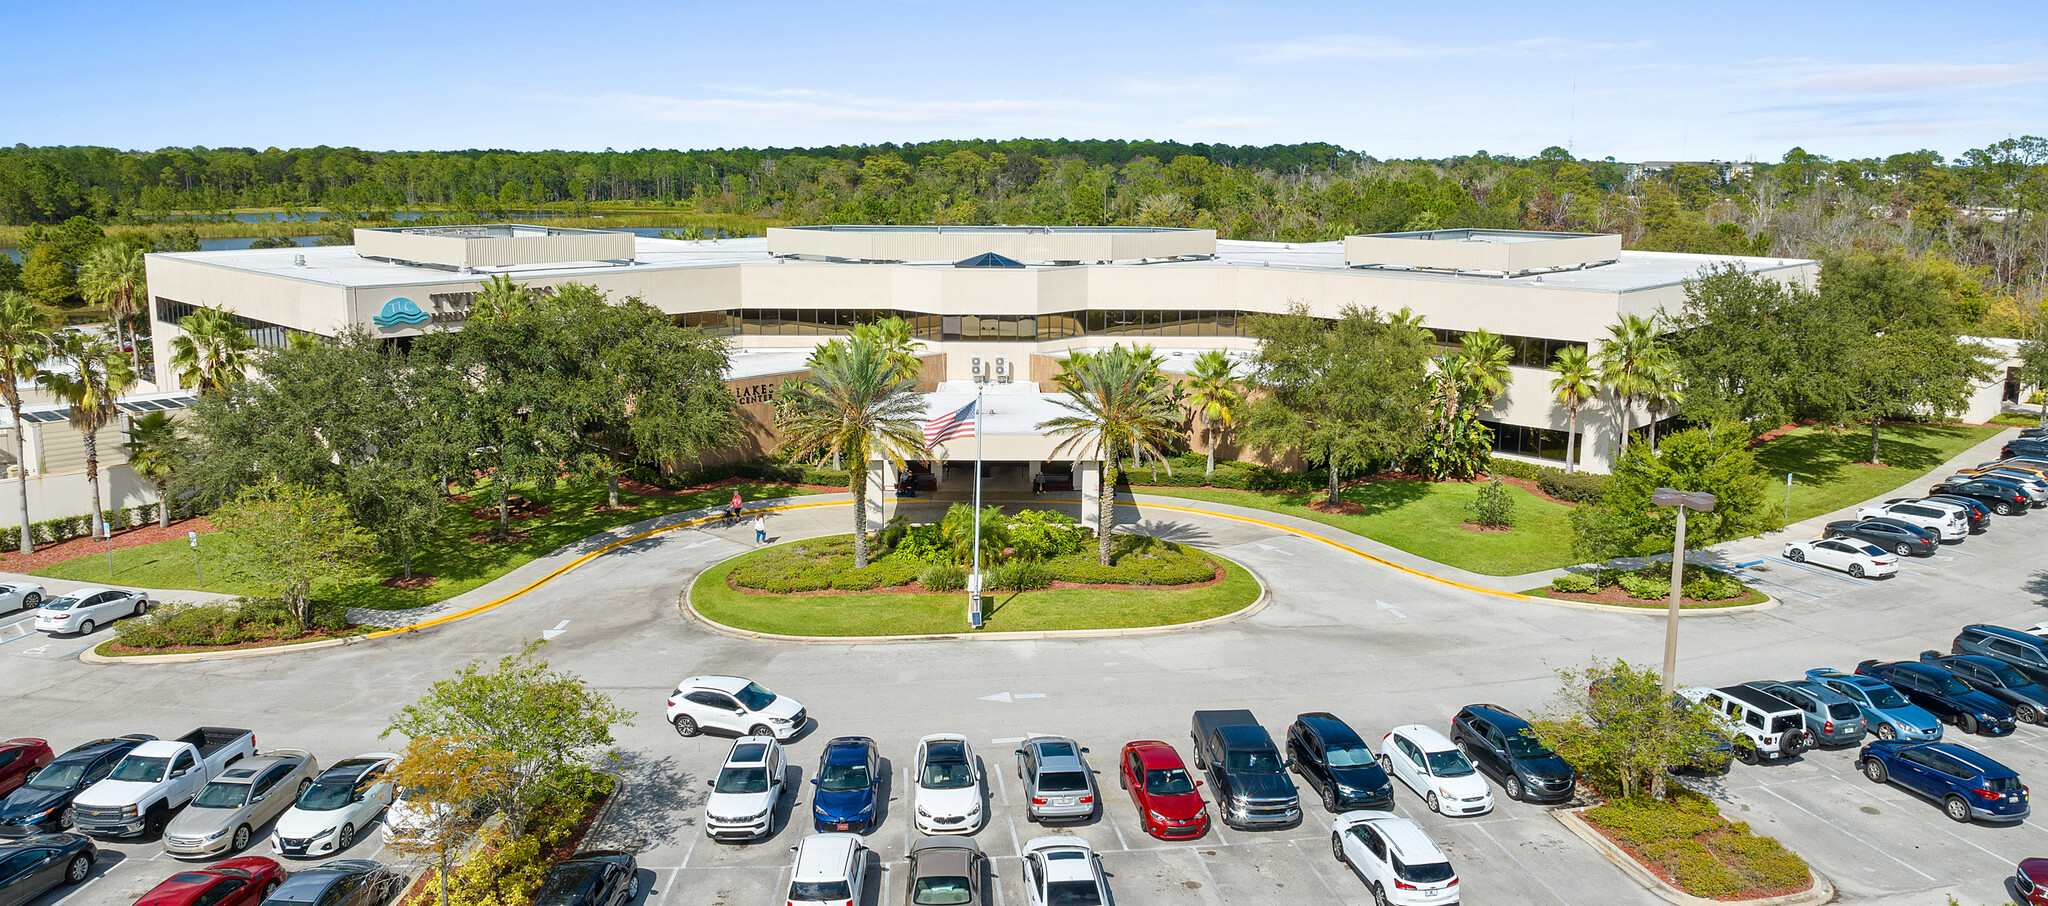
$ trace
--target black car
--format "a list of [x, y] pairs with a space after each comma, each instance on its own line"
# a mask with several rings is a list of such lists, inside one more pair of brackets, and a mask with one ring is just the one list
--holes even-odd
[[391, 897], [403, 889], [406, 877], [373, 860], [337, 860], [295, 872], [279, 887], [262, 901], [261, 906], [384, 906]]
[[1982, 502], [1971, 498], [1944, 494], [1928, 495], [1927, 500], [1953, 504], [1963, 507], [1967, 514], [1968, 529], [1973, 534], [1987, 531], [1991, 520], [1991, 510]]
[[626, 852], [610, 850], [594, 850], [580, 853], [549, 868], [533, 900], [534, 906], [624, 906], [636, 898], [639, 892], [638, 868], [634, 856]]
[[1982, 655], [1963, 654], [1945, 656], [1935, 649], [1921, 652], [1920, 661], [1946, 670], [1972, 688], [1997, 698], [2013, 708], [2017, 720], [2030, 723], [2041, 723], [2048, 714], [2048, 687], [2044, 687], [1999, 659]]
[[0, 827], [16, 826], [33, 828], [43, 831], [62, 831], [72, 828], [71, 803], [78, 793], [106, 776], [123, 756], [144, 742], [154, 740], [153, 736], [139, 734], [88, 742], [70, 749], [43, 767], [24, 784], [0, 800]]
[[1932, 532], [1899, 520], [1885, 516], [1861, 520], [1846, 520], [1831, 522], [1826, 525], [1823, 534], [1827, 537], [1846, 537], [1866, 541], [1894, 552], [1900, 556], [1930, 556], [1940, 548], [1939, 538]]
[[1895, 688], [1911, 702], [1927, 710], [1940, 720], [1951, 723], [1964, 733], [1991, 736], [2012, 735], [2015, 726], [2013, 709], [1992, 695], [1975, 690], [1938, 666], [1916, 662], [1880, 662], [1873, 659], [1860, 662], [1855, 671], [1857, 675], [1875, 678]]
[[2000, 459], [2026, 458], [2037, 458], [2048, 459], [2048, 439], [2035, 440], [2021, 438], [2009, 441], [2001, 448]]
[[1952, 481], [1937, 485], [1929, 491], [1929, 495], [1946, 495], [1963, 497], [1981, 501], [1998, 515], [2024, 515], [2031, 509], [2031, 502], [2024, 490], [2015, 484], [1988, 478], [1978, 478], [1965, 481]]
[[90, 839], [81, 834], [68, 833], [44, 834], [18, 828], [0, 829], [0, 906], [18, 906], [32, 901], [47, 891], [60, 886], [82, 883], [91, 872], [96, 856], [96, 849]]
[[1326, 712], [1300, 714], [1288, 730], [1286, 745], [1294, 769], [1322, 799], [1324, 806], [1333, 813], [1359, 809], [1391, 809], [1394, 793], [1391, 778], [1377, 762], [1365, 741], [1341, 720]]
[[1570, 800], [1574, 795], [1576, 771], [1534, 736], [1528, 721], [1504, 707], [1490, 704], [1473, 704], [1461, 709], [1452, 721], [1450, 737], [1477, 767], [1501, 783], [1508, 797], [1515, 800], [1554, 803]]

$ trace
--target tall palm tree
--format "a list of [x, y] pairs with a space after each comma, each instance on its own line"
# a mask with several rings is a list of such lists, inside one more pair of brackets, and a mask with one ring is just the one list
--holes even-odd
[[531, 297], [526, 285], [514, 282], [508, 275], [498, 274], [488, 279], [480, 286], [471, 306], [470, 313], [471, 318], [488, 318], [505, 316], [525, 305]]
[[171, 482], [181, 464], [185, 449], [175, 421], [164, 411], [152, 411], [135, 419], [127, 432], [128, 441], [123, 445], [131, 470], [154, 485], [159, 501], [159, 527], [169, 527], [172, 504], [170, 489]]
[[1098, 500], [1099, 562], [1110, 566], [1114, 490], [1122, 451], [1129, 450], [1136, 465], [1148, 458], [1164, 462], [1160, 447], [1173, 433], [1181, 415], [1170, 382], [1163, 379], [1158, 360], [1148, 347], [1127, 347], [1119, 343], [1104, 351], [1071, 353], [1054, 380], [1067, 395], [1053, 401], [1072, 413], [1038, 423], [1036, 430], [1067, 435], [1054, 450], [1055, 456], [1072, 451], [1093, 450], [1103, 464]]
[[21, 511], [19, 548], [24, 554], [33, 552], [30, 527], [24, 431], [21, 415], [23, 401], [21, 391], [26, 383], [36, 379], [42, 362], [49, 355], [48, 318], [45, 312], [23, 293], [10, 291], [0, 296], [0, 397], [4, 397], [12, 417], [15, 460], [21, 472], [19, 488]]
[[94, 537], [102, 537], [103, 518], [96, 439], [98, 430], [111, 423], [120, 414], [115, 404], [118, 396], [134, 385], [135, 375], [119, 348], [104, 337], [68, 331], [57, 336], [52, 343], [51, 361], [58, 366], [42, 373], [42, 382], [55, 396], [69, 404], [69, 423], [83, 436], [88, 481], [91, 488]]
[[923, 432], [923, 395], [915, 391], [916, 379], [904, 376], [884, 350], [870, 342], [855, 339], [825, 344], [836, 349], [815, 357], [812, 372], [800, 380], [786, 382], [777, 390], [776, 421], [785, 438], [786, 449], [794, 456], [823, 458], [842, 455], [853, 464], [850, 482], [855, 520], [855, 569], [864, 569], [868, 565], [867, 463], [879, 457], [901, 467], [908, 455], [925, 451]]
[[897, 367], [902, 376], [914, 379], [918, 377], [921, 367], [916, 351], [922, 346], [914, 337], [911, 325], [904, 318], [892, 316], [879, 320], [854, 326], [849, 332], [852, 338], [868, 342], [880, 349], [891, 363]]
[[1460, 354], [1464, 362], [1462, 377], [1464, 393], [1469, 396], [1471, 408], [1480, 409], [1488, 407], [1505, 392], [1510, 378], [1509, 364], [1512, 359], [1512, 352], [1502, 338], [1483, 329], [1463, 334], [1460, 343]]
[[132, 320], [139, 310], [141, 301], [147, 297], [146, 265], [143, 251], [132, 246], [116, 243], [102, 246], [89, 255], [79, 268], [78, 283], [84, 299], [107, 306], [110, 321], [130, 349], [130, 366], [139, 372], [139, 349], [133, 339]]
[[1653, 363], [1660, 354], [1661, 344], [1653, 318], [1635, 315], [1623, 315], [1619, 322], [1609, 327], [1609, 337], [1603, 344], [1598, 359], [1601, 381], [1615, 397], [1622, 413], [1618, 440], [1619, 450], [1626, 450], [1632, 425], [1633, 407], [1650, 389], [1648, 376]]
[[1204, 352], [1196, 356], [1188, 377], [1183, 383], [1186, 402], [1203, 424], [1207, 453], [1206, 474], [1213, 474], [1219, 427], [1226, 428], [1234, 424], [1237, 413], [1244, 401], [1233, 373], [1233, 365], [1225, 351], [1219, 349]]
[[1668, 349], [1659, 346], [1646, 369], [1643, 395], [1649, 418], [1650, 438], [1653, 454], [1657, 448], [1657, 422], [1668, 412], [1683, 404], [1685, 398], [1684, 389], [1675, 358]]
[[1573, 345], [1562, 349], [1550, 368], [1553, 374], [1550, 386], [1556, 400], [1567, 408], [1569, 419], [1567, 462], [1567, 472], [1575, 472], [1578, 458], [1577, 443], [1577, 420], [1580, 409], [1600, 393], [1598, 370], [1585, 346]]
[[254, 344], [234, 316], [221, 309], [201, 307], [178, 322], [182, 333], [171, 341], [171, 362], [181, 386], [195, 387], [203, 393], [220, 390], [243, 377]]

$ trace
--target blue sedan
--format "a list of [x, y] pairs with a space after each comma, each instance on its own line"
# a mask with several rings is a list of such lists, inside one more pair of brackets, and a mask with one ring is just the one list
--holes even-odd
[[816, 788], [813, 798], [814, 826], [819, 833], [848, 832], [865, 834], [874, 828], [883, 775], [874, 741], [866, 737], [839, 737], [826, 743], [817, 774], [811, 782]]
[[1859, 754], [1859, 763], [1864, 774], [1875, 783], [1891, 782], [1942, 803], [1945, 814], [1960, 823], [1975, 819], [2008, 822], [2023, 821], [2030, 811], [2028, 790], [2015, 772], [1984, 755], [1958, 744], [1877, 741], [1866, 744]]
[[1866, 718], [1866, 723], [1872, 733], [1884, 740], [1899, 739], [1922, 741], [1938, 741], [1942, 736], [1942, 724], [1933, 714], [1909, 701], [1897, 690], [1882, 681], [1870, 677], [1845, 674], [1828, 668], [1815, 668], [1805, 672], [1806, 678], [1820, 683], [1855, 702]]

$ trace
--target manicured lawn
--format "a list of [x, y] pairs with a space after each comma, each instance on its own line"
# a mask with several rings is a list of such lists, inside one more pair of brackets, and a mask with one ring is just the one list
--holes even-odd
[[[387, 588], [378, 581], [399, 572], [398, 564], [382, 559], [373, 564], [373, 578], [315, 586], [315, 599], [353, 607], [399, 609], [428, 605], [476, 588], [527, 562], [598, 532], [665, 514], [715, 505], [728, 501], [736, 487], [746, 500], [807, 495], [817, 492], [791, 486], [742, 484], [671, 497], [643, 497], [622, 493], [620, 502], [639, 507], [634, 511], [600, 512], [592, 510], [606, 501], [603, 487], [567, 487], [537, 492], [529, 488], [519, 492], [553, 509], [547, 516], [512, 522], [513, 531], [529, 533], [526, 539], [503, 544], [478, 544], [467, 540], [471, 533], [492, 528], [496, 521], [471, 517], [470, 510], [491, 504], [484, 494], [463, 503], [448, 502], [442, 518], [445, 533], [414, 558], [414, 573], [439, 577], [431, 586], [410, 590]], [[204, 585], [195, 578], [194, 552], [183, 539], [115, 551], [112, 576], [104, 553], [78, 557], [34, 572], [38, 576], [162, 589], [186, 589], [254, 596], [265, 594], [261, 587], [228, 572], [202, 534], [199, 539]]]
[[[741, 561], [767, 553], [762, 550], [723, 562], [702, 574], [690, 590], [690, 602], [703, 616], [727, 626], [766, 633], [828, 637], [952, 633], [969, 634], [967, 593], [865, 593], [805, 595], [761, 595], [736, 592], [726, 582], [730, 571]], [[1214, 558], [1225, 567], [1226, 578], [1212, 585], [1178, 590], [1057, 589], [1023, 592], [998, 591], [985, 599], [984, 631], [1038, 631], [1144, 627], [1191, 622], [1231, 613], [1250, 605], [1259, 595], [1259, 584], [1247, 571], [1222, 557]]]
[[1790, 497], [1790, 522], [1822, 515], [1874, 498], [1925, 477], [1928, 483], [1948, 476], [1926, 474], [1971, 447], [2008, 428], [1992, 426], [1901, 425], [1883, 427], [1880, 437], [1880, 457], [1886, 466], [1859, 465], [1869, 457], [1869, 429], [1832, 430], [1805, 426], [1756, 448], [1756, 459], [1774, 481], [1773, 498], [1783, 507], [1787, 472], [1795, 474]]
[[1485, 575], [1513, 575], [1573, 565], [1568, 508], [1511, 486], [1507, 489], [1515, 501], [1514, 532], [1477, 534], [1459, 527], [1470, 518], [1467, 507], [1483, 486], [1475, 483], [1437, 483], [1406, 481], [1385, 481], [1351, 486], [1342, 491], [1343, 499], [1365, 507], [1361, 515], [1331, 515], [1309, 509], [1305, 504], [1323, 498], [1323, 493], [1260, 493], [1205, 489], [1139, 487], [1136, 493], [1188, 498], [1267, 510], [1312, 520], [1370, 538], [1424, 558]]

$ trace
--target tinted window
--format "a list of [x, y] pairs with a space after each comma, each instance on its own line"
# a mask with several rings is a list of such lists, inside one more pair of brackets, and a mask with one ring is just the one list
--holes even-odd
[[39, 862], [49, 852], [46, 850], [32, 850], [17, 853], [0, 859], [0, 878], [10, 878]]
[[741, 704], [753, 711], [759, 711], [767, 707], [775, 701], [775, 695], [757, 684], [749, 682], [747, 686], [740, 690], [737, 696]]
[[1836, 702], [1828, 706], [1828, 714], [1833, 718], [1839, 720], [1846, 720], [1854, 718], [1860, 714], [1860, 710], [1852, 702]]
[[1179, 795], [1192, 792], [1194, 788], [1187, 772], [1180, 768], [1147, 771], [1144, 776], [1145, 792], [1154, 795]]
[[1089, 787], [1087, 775], [1077, 771], [1053, 771], [1042, 773], [1038, 776], [1038, 789], [1043, 792], [1075, 792], [1086, 791]]
[[870, 776], [865, 761], [848, 765], [826, 765], [821, 768], [819, 785], [821, 789], [829, 791], [851, 791], [865, 789], [870, 785]]
[[1396, 856], [1392, 861], [1395, 873], [1398, 877], [1411, 883], [1426, 884], [1434, 884], [1448, 881], [1456, 875], [1448, 862], [1435, 862], [1410, 865], [1403, 862]]
[[716, 781], [714, 789], [719, 793], [741, 794], [762, 793], [768, 791], [770, 783], [767, 771], [763, 768], [756, 765], [746, 767], [728, 767], [722, 770]]
[[280, 764], [272, 768], [263, 775], [256, 785], [256, 792], [260, 794], [266, 793], [280, 782], [293, 771], [294, 766], [290, 764]]
[[1099, 889], [1093, 881], [1070, 881], [1054, 881], [1046, 885], [1045, 906], [1101, 906], [1102, 901]]
[[1268, 751], [1248, 751], [1240, 750], [1227, 753], [1228, 771], [1236, 773], [1278, 773], [1281, 769], [1281, 762], [1275, 753]]
[[214, 906], [245, 886], [245, 882], [237, 879], [228, 879], [208, 889], [200, 896], [194, 900], [192, 906]]
[[1531, 759], [1548, 757], [1553, 754], [1537, 737], [1523, 733], [1518, 734], [1507, 737], [1507, 750], [1514, 757]]
[[796, 881], [792, 883], [788, 899], [798, 901], [826, 901], [851, 899], [850, 887], [846, 881], [834, 880], [832, 881]]
[[1359, 825], [1352, 828], [1352, 834], [1371, 852], [1377, 857], [1384, 859], [1385, 855], [1384, 844], [1377, 834], [1369, 826]]

